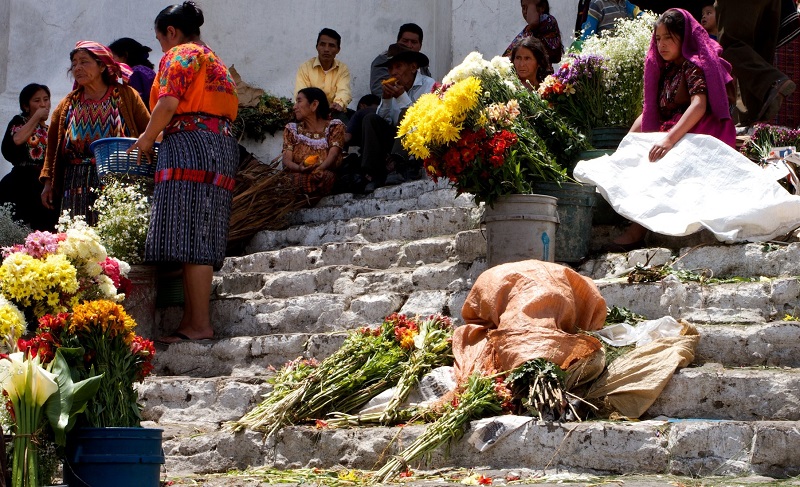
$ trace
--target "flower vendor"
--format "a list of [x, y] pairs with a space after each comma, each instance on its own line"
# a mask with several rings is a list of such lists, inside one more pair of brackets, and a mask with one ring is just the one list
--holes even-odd
[[128, 151], [139, 149], [144, 153], [150, 153], [157, 136], [163, 129], [164, 137], [160, 147], [156, 170], [152, 212], [146, 245], [146, 260], [156, 262], [181, 262], [183, 269], [185, 300], [183, 316], [178, 328], [172, 335], [162, 339], [166, 344], [191, 339], [208, 339], [214, 336], [209, 313], [213, 269], [221, 267], [225, 255], [236, 170], [239, 158], [238, 145], [231, 133], [232, 120], [237, 117], [238, 103], [235, 84], [227, 68], [215, 53], [200, 39], [200, 27], [204, 22], [203, 13], [192, 1], [164, 8], [155, 19], [155, 33], [164, 53], [150, 97], [153, 116], [145, 131]]
[[521, 83], [529, 90], [536, 90], [547, 75], [550, 66], [548, 55], [543, 43], [534, 37], [529, 37], [521, 40], [516, 44], [512, 50], [510, 58]]
[[150, 118], [149, 112], [136, 91], [126, 83], [131, 69], [114, 61], [111, 51], [101, 44], [91, 41], [79, 41], [70, 55], [71, 66], [70, 71], [75, 81], [75, 89], [64, 98], [54, 110], [48, 136], [46, 156], [39, 180], [45, 185], [41, 195], [42, 204], [49, 209], [59, 208], [70, 211], [73, 216], [85, 215], [89, 224], [96, 223], [96, 213], [91, 209], [100, 186], [94, 155], [89, 145], [96, 140], [109, 137], [137, 137], [146, 127]]

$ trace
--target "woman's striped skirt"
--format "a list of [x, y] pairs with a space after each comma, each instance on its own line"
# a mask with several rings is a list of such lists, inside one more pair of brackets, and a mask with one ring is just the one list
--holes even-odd
[[238, 162], [238, 146], [235, 138], [208, 131], [181, 131], [166, 136], [159, 147], [151, 219], [146, 244], [146, 260], [153, 262], [178, 262], [213, 266], [219, 270], [224, 260], [228, 234], [233, 190]]

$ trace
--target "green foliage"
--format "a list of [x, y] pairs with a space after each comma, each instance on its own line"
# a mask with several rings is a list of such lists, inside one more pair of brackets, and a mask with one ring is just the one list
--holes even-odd
[[18, 244], [24, 243], [26, 237], [32, 230], [22, 223], [13, 219], [13, 204], [9, 203], [0, 205], [0, 247], [9, 247]]
[[75, 424], [78, 415], [85, 411], [89, 400], [93, 398], [97, 392], [102, 379], [102, 375], [91, 377], [81, 381], [75, 382], [73, 378], [73, 373], [63, 354], [66, 354], [73, 358], [82, 359], [85, 351], [81, 348], [58, 348], [53, 361], [51, 372], [56, 375], [56, 381], [59, 387], [57, 392], [51, 396], [45, 406], [45, 413], [53, 431], [55, 444], [64, 447], [66, 442], [66, 435]]

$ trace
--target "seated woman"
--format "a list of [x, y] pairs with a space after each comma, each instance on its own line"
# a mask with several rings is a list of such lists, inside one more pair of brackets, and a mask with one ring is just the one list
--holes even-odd
[[22, 88], [19, 97], [20, 114], [13, 117], [9, 123], [2, 142], [2, 154], [14, 167], [0, 182], [0, 203], [14, 203], [14, 218], [23, 222], [35, 230], [50, 231], [54, 229], [58, 216], [55, 210], [48, 209], [42, 204], [40, 196], [44, 186], [38, 179], [43, 165], [47, 140], [47, 120], [51, 109], [50, 92], [48, 86], [32, 83]]
[[[734, 148], [736, 144], [735, 127], [729, 112], [729, 102], [726, 86], [732, 81], [730, 64], [720, 57], [721, 48], [689, 13], [680, 9], [670, 9], [660, 16], [656, 23], [649, 50], [645, 60], [644, 93], [644, 106], [642, 115], [634, 122], [630, 132], [664, 132], [665, 136], [649, 150], [649, 160], [654, 163], [660, 159], [687, 133], [704, 134], [714, 136]], [[621, 251], [626, 251], [640, 246], [647, 230], [637, 223], [632, 223], [625, 233], [614, 241]]]
[[[514, 39], [502, 55], [507, 57], [511, 55], [513, 47], [520, 41], [526, 38], [531, 37], [539, 39], [544, 45], [548, 55], [549, 63], [556, 63], [560, 62], [564, 50], [561, 38], [561, 34], [557, 21], [549, 12], [549, 4], [548, 0], [521, 0], [522, 14], [527, 23], [525, 27]], [[551, 64], [547, 64], [547, 75], [553, 72]]]
[[523, 39], [515, 44], [511, 53], [511, 59], [521, 83], [530, 91], [537, 89], [540, 83], [547, 75], [547, 71], [550, 66], [547, 52], [542, 42], [537, 39], [532, 37], [528, 37]]
[[345, 142], [345, 126], [339, 119], [329, 120], [330, 108], [325, 94], [320, 88], [310, 87], [299, 90], [293, 110], [297, 121], [287, 124], [284, 131], [283, 156], [283, 166], [285, 171], [291, 173], [294, 183], [308, 199], [309, 205], [313, 205], [322, 197], [331, 193], [335, 180], [335, 168], [343, 161], [342, 149]]

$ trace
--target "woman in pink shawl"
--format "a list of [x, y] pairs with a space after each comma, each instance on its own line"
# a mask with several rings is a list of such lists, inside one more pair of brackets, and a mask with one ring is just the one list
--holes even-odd
[[[665, 136], [651, 148], [648, 159], [652, 162], [659, 160], [687, 133], [704, 134], [713, 136], [734, 148], [736, 140], [735, 127], [730, 115], [727, 87], [732, 81], [730, 64], [720, 57], [721, 49], [718, 43], [710, 39], [703, 27], [687, 12], [681, 9], [669, 9], [657, 20], [645, 62], [643, 114], [632, 125], [631, 132], [666, 132]], [[627, 251], [640, 247], [647, 230], [637, 223], [632, 223], [625, 232], [615, 240], [609, 250]]]
[[717, 138], [735, 148], [735, 127], [730, 115], [727, 87], [732, 81], [730, 64], [720, 57], [721, 49], [718, 43], [710, 39], [703, 27], [687, 12], [681, 9], [670, 9], [660, 16], [656, 23], [649, 50], [645, 60], [644, 97], [643, 113], [631, 128], [631, 132], [666, 132], [666, 136], [650, 150], [650, 161], [654, 162], [662, 157], [687, 133], [706, 134]]

